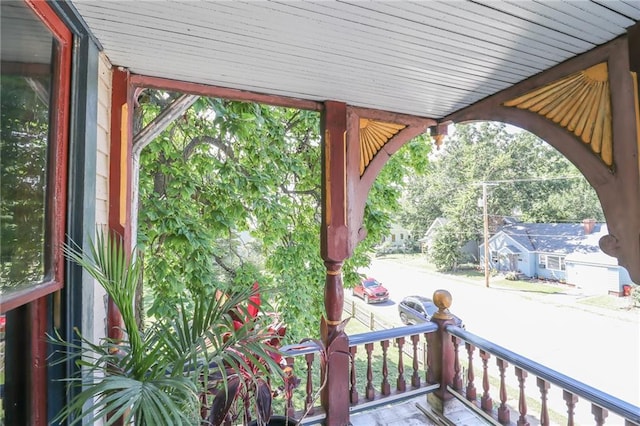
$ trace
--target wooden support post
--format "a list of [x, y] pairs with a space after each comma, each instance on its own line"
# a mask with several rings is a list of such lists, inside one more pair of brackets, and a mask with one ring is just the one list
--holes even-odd
[[446, 325], [455, 324], [453, 317], [449, 312], [448, 308], [450, 307], [452, 299], [451, 294], [445, 290], [435, 290], [433, 297], [434, 302], [439, 309], [430, 320], [439, 326], [436, 332], [427, 334], [427, 346], [429, 362], [429, 370], [428, 377], [440, 383], [440, 388], [429, 395], [429, 400], [433, 408], [441, 412], [444, 411], [445, 403], [453, 397], [447, 390], [447, 386], [453, 386], [455, 375], [455, 349], [451, 337], [445, 330]]
[[321, 401], [327, 415], [326, 420], [326, 426], [345, 426], [349, 424], [349, 385], [350, 381], [349, 370], [350, 361], [349, 350], [349, 340], [344, 331], [340, 328], [344, 297], [340, 269], [343, 264], [335, 262], [325, 262], [327, 273], [325, 285], [325, 309], [327, 317], [322, 319], [321, 326], [322, 339], [325, 345], [327, 361], [321, 374], [325, 381], [325, 386], [321, 393]]
[[[130, 73], [126, 70], [118, 68], [113, 70], [112, 82], [110, 151], [109, 172], [109, 229], [122, 237], [125, 252], [129, 252], [131, 247], [131, 232], [129, 220], [131, 215], [131, 175], [132, 165], [131, 150], [132, 142], [133, 96], [130, 83]], [[123, 338], [121, 315], [113, 301], [109, 299], [107, 309], [107, 324], [109, 337], [118, 340]]]
[[345, 426], [349, 424], [349, 368], [350, 362], [348, 337], [341, 328], [344, 303], [344, 293], [341, 268], [342, 262], [352, 254], [352, 244], [349, 238], [347, 214], [346, 182], [347, 178], [346, 155], [347, 109], [346, 104], [338, 102], [326, 102], [321, 121], [323, 138], [322, 163], [322, 200], [321, 255], [325, 262], [326, 272], [324, 299], [326, 317], [321, 320], [321, 336], [326, 349], [327, 361], [320, 376], [327, 380], [321, 395], [322, 404], [327, 415], [326, 426]]

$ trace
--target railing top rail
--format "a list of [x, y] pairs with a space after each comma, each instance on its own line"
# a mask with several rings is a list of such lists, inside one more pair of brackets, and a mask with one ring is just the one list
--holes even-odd
[[296, 356], [301, 356], [312, 353], [319, 352], [321, 348], [317, 342], [312, 340], [301, 342], [302, 343], [286, 345], [280, 348], [280, 351], [283, 355], [295, 357]]
[[[349, 346], [355, 346], [402, 337], [434, 332], [438, 327], [435, 323], [429, 322], [424, 323], [388, 329], [356, 334], [349, 336]], [[310, 340], [298, 344], [294, 344], [283, 346], [280, 351], [287, 356], [300, 356], [317, 352], [321, 349], [319, 345], [316, 341]]]
[[437, 324], [429, 322], [419, 324], [369, 332], [356, 334], [349, 337], [349, 342], [350, 346], [354, 346], [402, 337], [435, 332], [438, 328]]
[[449, 324], [446, 329], [449, 333], [471, 344], [537, 376], [589, 401], [636, 423], [640, 423], [640, 408], [620, 399], [592, 387], [509, 350], [471, 333], [459, 327]]

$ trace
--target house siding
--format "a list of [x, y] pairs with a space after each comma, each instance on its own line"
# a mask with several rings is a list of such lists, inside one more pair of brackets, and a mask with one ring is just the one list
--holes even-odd
[[597, 293], [622, 294], [624, 285], [633, 283], [627, 270], [623, 267], [618, 265], [614, 258], [602, 256], [598, 258], [587, 259], [583, 255], [582, 257], [570, 256], [567, 260], [567, 281], [584, 289], [586, 293]]
[[[96, 169], [95, 222], [97, 230], [106, 230], [108, 226], [108, 215], [109, 159], [111, 106], [112, 68], [108, 60], [104, 55], [100, 54], [98, 69], [98, 93], [97, 106]], [[104, 289], [94, 282], [93, 292], [87, 292], [87, 296], [90, 300], [86, 305], [93, 320], [91, 322], [94, 341], [107, 336], [107, 329], [107, 297]]]
[[592, 265], [593, 264], [567, 262], [567, 282], [577, 286], [582, 289], [584, 293], [590, 294], [617, 293], [621, 291], [620, 275], [618, 266]]
[[99, 63], [99, 74], [97, 128], [97, 152], [96, 175], [96, 224], [98, 228], [107, 226], [108, 222], [108, 199], [109, 177], [109, 159], [111, 108], [111, 81], [112, 72], [110, 64], [105, 56], [101, 55]]
[[[489, 240], [489, 265], [490, 269], [506, 272], [512, 272], [511, 263], [507, 256], [511, 251], [510, 247], [515, 247], [520, 251], [514, 254], [519, 256], [516, 263], [515, 272], [521, 272], [531, 277], [531, 270], [532, 266], [531, 257], [528, 251], [508, 235], [500, 232]], [[480, 263], [484, 265], [484, 244], [480, 244], [479, 249], [478, 258], [480, 259]], [[497, 260], [492, 254], [493, 251], [498, 253]]]

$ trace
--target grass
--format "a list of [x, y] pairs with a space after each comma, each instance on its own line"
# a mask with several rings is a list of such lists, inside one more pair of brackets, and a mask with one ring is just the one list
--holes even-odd
[[354, 318], [351, 318], [345, 330], [346, 334], [350, 336], [356, 334], [365, 333], [370, 331], [368, 327]]
[[489, 285], [493, 284], [493, 286], [498, 288], [522, 291], [527, 292], [531, 292], [547, 294], [563, 293], [566, 290], [560, 285], [551, 285], [533, 281], [512, 281], [504, 279], [494, 279], [492, 284], [491, 280]]
[[[484, 285], [484, 272], [479, 270], [473, 264], [463, 265], [456, 271], [441, 272], [437, 270], [433, 264], [429, 262], [425, 255], [421, 254], [391, 254], [378, 259], [390, 260], [417, 268], [428, 272], [441, 274], [445, 276], [452, 277], [461, 278], [472, 284]], [[507, 280], [501, 276], [492, 276], [490, 279], [490, 286], [494, 286], [498, 288], [546, 294], [562, 293], [565, 290], [561, 284], [551, 284], [539, 281], [519, 280], [515, 281]]]
[[630, 296], [621, 297], [610, 295], [599, 295], [585, 298], [578, 300], [578, 303], [586, 305], [593, 306], [606, 309], [617, 310], [621, 310], [625, 309], [628, 310], [634, 308], [633, 301]]

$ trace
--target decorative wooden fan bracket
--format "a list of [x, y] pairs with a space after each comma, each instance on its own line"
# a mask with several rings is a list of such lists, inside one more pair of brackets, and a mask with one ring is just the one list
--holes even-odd
[[543, 116], [572, 133], [591, 149], [609, 168], [613, 168], [613, 145], [611, 99], [608, 67], [606, 61], [572, 74], [508, 101], [503, 105], [530, 111]]
[[360, 176], [363, 175], [367, 167], [376, 155], [384, 146], [392, 138], [407, 126], [404, 124], [391, 123], [364, 118], [360, 118], [359, 123], [360, 130], [359, 134], [360, 150], [360, 163], [359, 168]]

